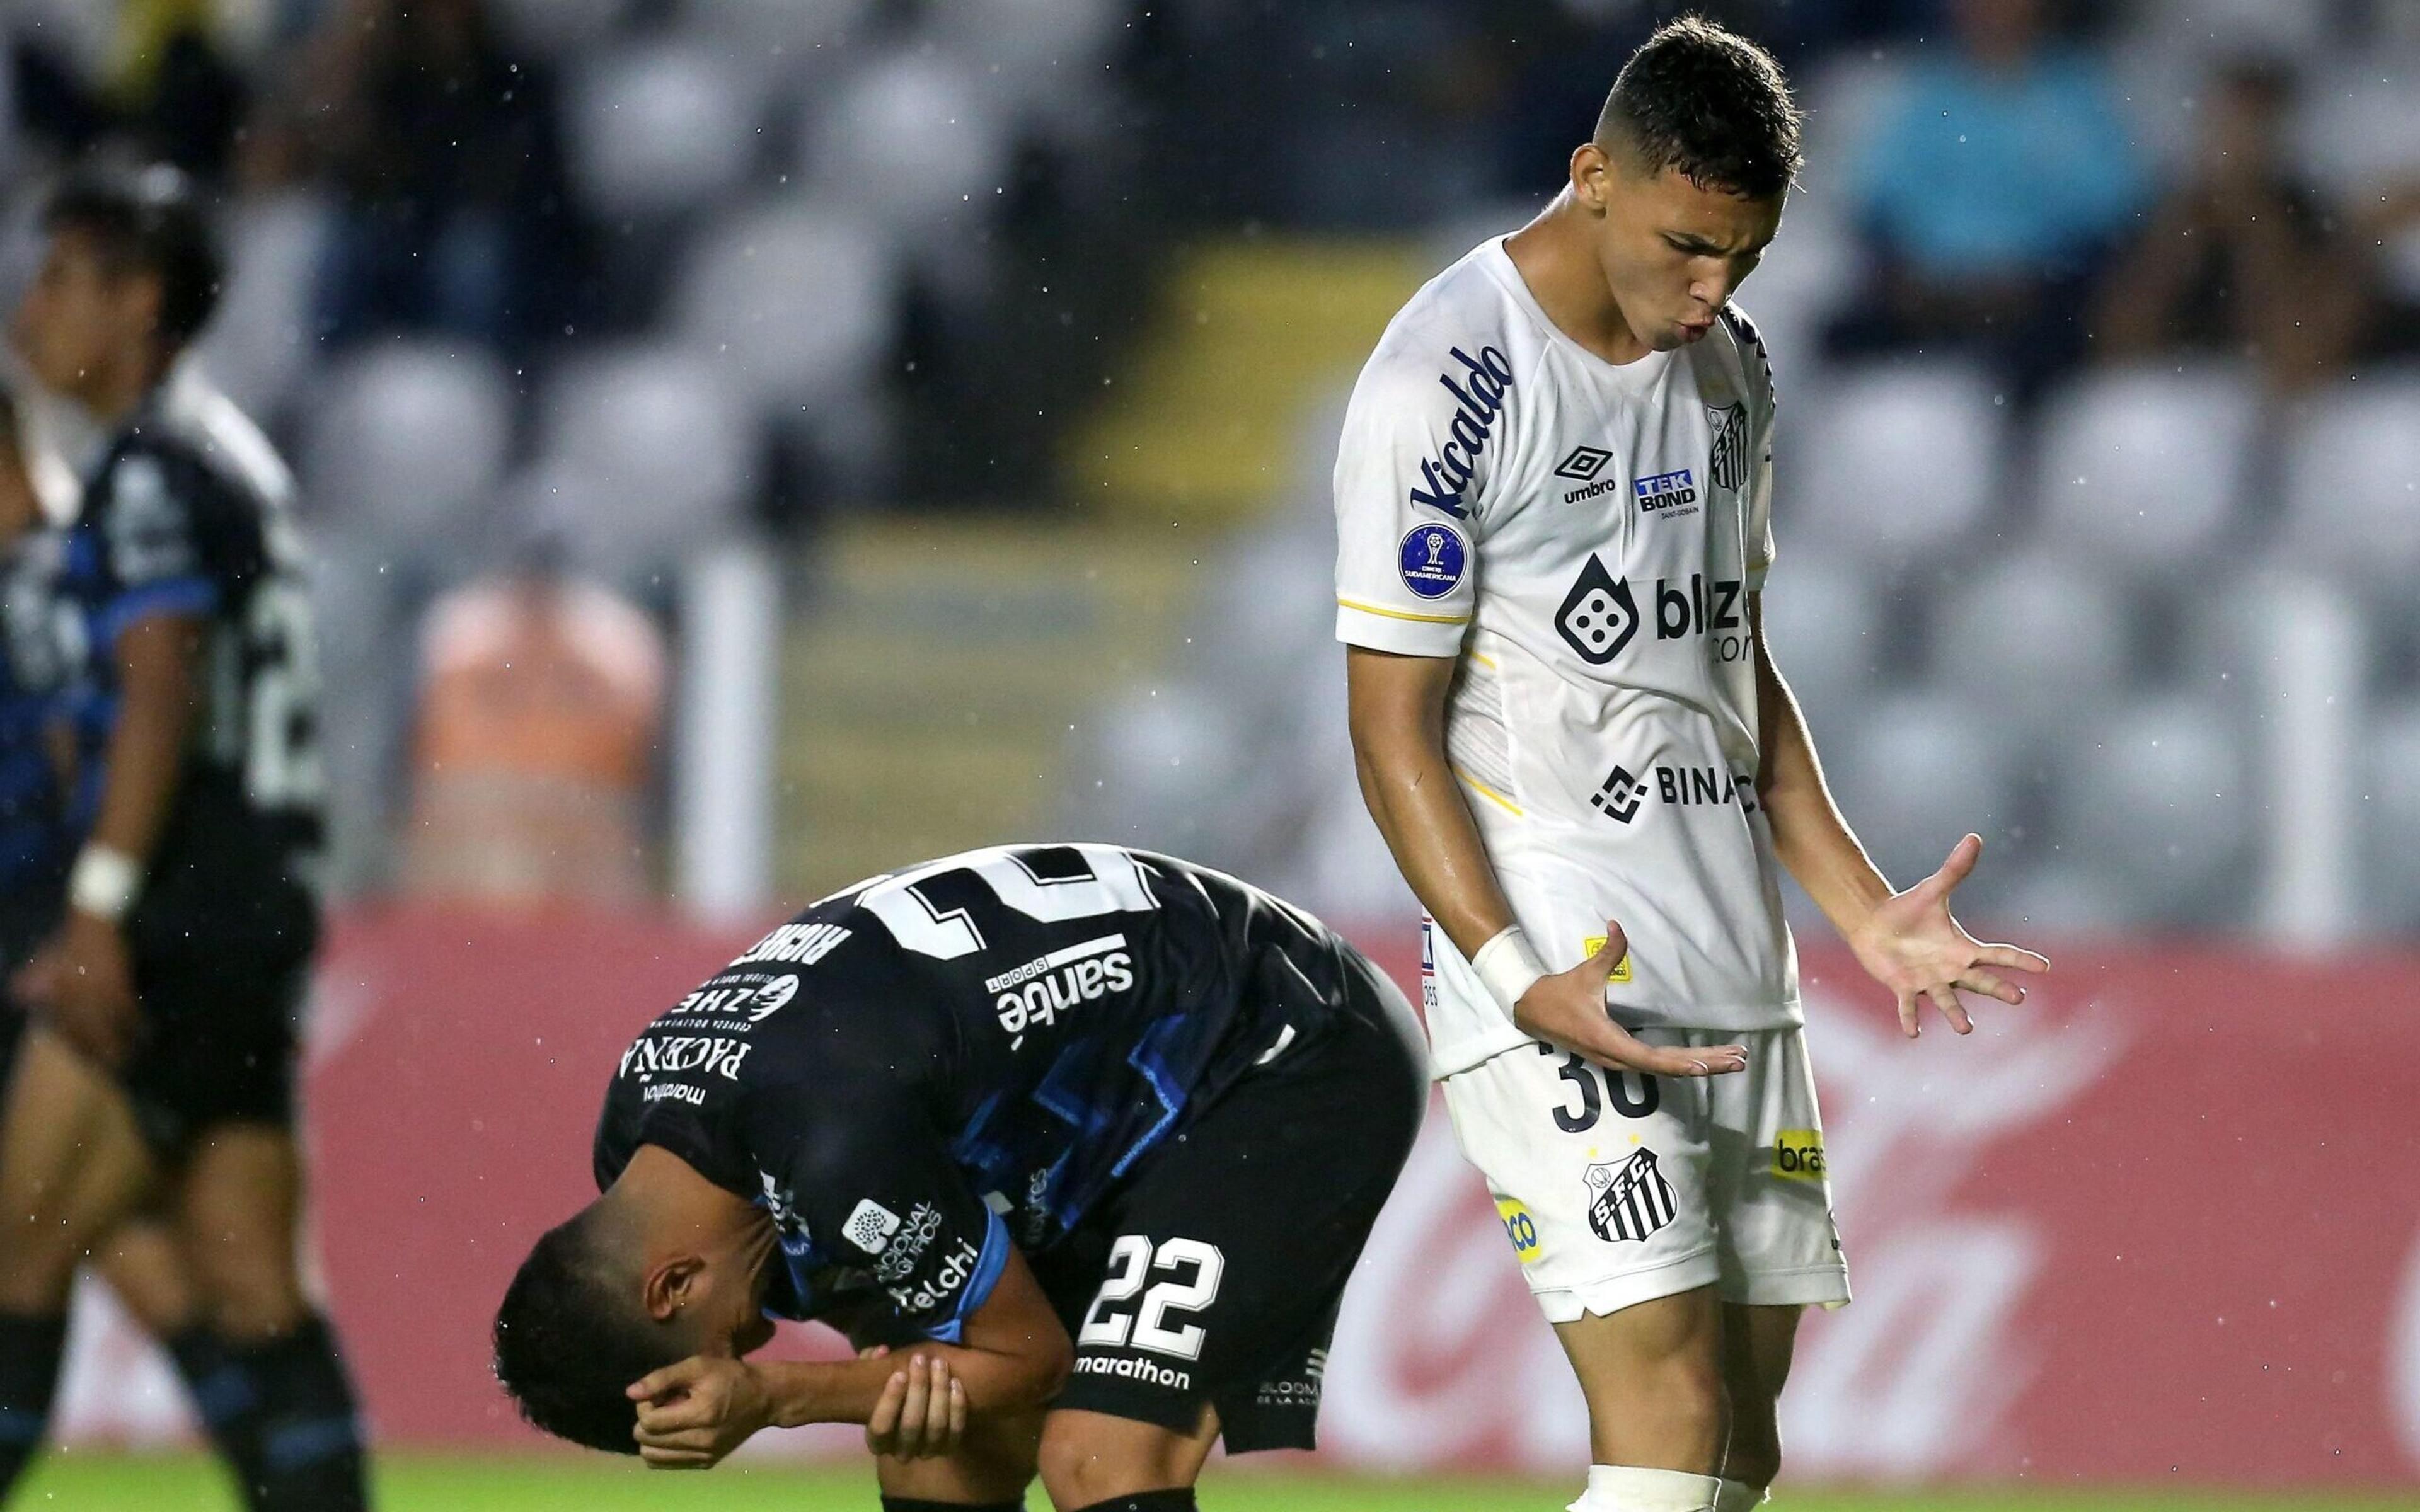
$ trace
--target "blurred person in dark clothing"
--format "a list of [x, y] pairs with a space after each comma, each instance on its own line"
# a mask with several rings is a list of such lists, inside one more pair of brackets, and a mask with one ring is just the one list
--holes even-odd
[[1847, 176], [1852, 206], [1874, 251], [1879, 270], [1869, 304], [1834, 333], [1847, 347], [1962, 345], [1978, 348], [2001, 364], [2023, 391], [2074, 357], [2082, 333], [2079, 311], [2097, 260], [2124, 231], [2146, 193], [2146, 177], [2110, 81], [2095, 60], [2055, 44], [2043, 0], [1953, 0], [1954, 54], [1920, 56]]
[[551, 81], [532, 61], [509, 55], [493, 33], [480, 0], [334, 0], [306, 60], [304, 116], [326, 175], [343, 199], [319, 291], [321, 333], [334, 343], [388, 329], [443, 330], [509, 347], [535, 333], [549, 317], [547, 278], [563, 261], [551, 255], [568, 224], [568, 202]]
[[216, 37], [213, 0], [148, 0], [118, 7], [106, 60], [79, 58], [39, 23], [20, 28], [10, 41], [10, 63], [18, 120], [28, 132], [66, 158], [76, 156], [110, 138], [133, 142], [146, 158], [155, 158], [216, 182], [226, 169], [250, 93], [246, 80]]
[[2095, 334], [2099, 354], [2115, 361], [2188, 348], [2249, 357], [2275, 393], [2291, 393], [2337, 375], [2352, 351], [2368, 301], [2366, 270], [2353, 255], [2334, 208], [2284, 161], [2285, 132], [2294, 96], [2290, 76], [2277, 64], [2245, 60], [2221, 71], [2203, 115], [2203, 133], [2193, 172], [2154, 211], [2148, 230], [2114, 271], [2100, 304]]
[[146, 1206], [169, 1215], [199, 1317], [177, 1340], [205, 1423], [256, 1512], [355, 1512], [366, 1500], [352, 1388], [329, 1329], [302, 1286], [296, 1239], [302, 1183], [292, 1096], [300, 1015], [319, 916], [308, 872], [318, 843], [320, 781], [311, 633], [282, 464], [257, 430], [179, 358], [211, 316], [224, 270], [207, 218], [182, 176], [163, 167], [70, 179], [45, 206], [43, 263], [18, 311], [12, 338], [35, 378], [89, 412], [107, 436], [61, 551], [56, 579], [77, 766], [67, 823], [84, 839], [67, 873], [64, 921], [10, 983], [35, 1018], [0, 1043], [0, 1485], [14, 1477], [39, 1438], [54, 1387], [73, 1271], [103, 1254], [113, 1229]]

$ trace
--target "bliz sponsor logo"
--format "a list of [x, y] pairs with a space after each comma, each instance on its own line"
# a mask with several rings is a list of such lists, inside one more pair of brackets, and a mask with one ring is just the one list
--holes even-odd
[[1407, 589], [1419, 597], [1434, 600], [1450, 594], [1462, 581], [1467, 563], [1467, 547], [1459, 532], [1448, 526], [1432, 524], [1419, 526], [1405, 534], [1399, 545], [1399, 572]]
[[995, 1009], [1001, 1028], [1013, 1036], [1012, 1048], [1019, 1046], [1029, 1026], [1054, 1025], [1058, 1015], [1080, 1004], [1131, 989], [1134, 984], [1131, 957], [1123, 933], [1100, 937], [1050, 953], [986, 980], [986, 990], [996, 994]]
[[912, 1287], [901, 1283], [885, 1288], [902, 1312], [912, 1316], [928, 1312], [950, 1302], [972, 1275], [979, 1259], [979, 1251], [971, 1242], [962, 1239], [943, 1260], [938, 1273], [929, 1281]]
[[1683, 516], [1696, 513], [1699, 496], [1691, 470], [1683, 469], [1636, 480], [1631, 485], [1640, 514]]
[[726, 1079], [737, 1080], [743, 1060], [753, 1046], [745, 1040], [713, 1036], [644, 1037], [631, 1044], [621, 1058], [616, 1078], [635, 1073], [643, 1083], [659, 1074], [720, 1073]]
[[814, 964], [850, 937], [851, 932], [845, 927], [826, 923], [791, 923], [777, 928], [754, 945], [735, 964], [754, 962], [767, 962], [804, 965]]
[[1176, 1391], [1190, 1390], [1190, 1372], [1162, 1365], [1154, 1361], [1131, 1356], [1079, 1355], [1073, 1365], [1078, 1373], [1121, 1378]]
[[[1713, 639], [1715, 661], [1725, 663], [1746, 660], [1751, 649], [1740, 600], [1745, 584], [1742, 579], [1711, 579], [1694, 573], [1683, 582], [1658, 578], [1652, 586], [1653, 633], [1659, 642], [1701, 636]], [[1564, 640], [1589, 664], [1602, 666], [1613, 661], [1635, 637], [1642, 619], [1628, 578], [1614, 578], [1592, 553], [1557, 612], [1555, 625]]]
[[1456, 346], [1448, 354], [1460, 370], [1442, 373], [1437, 379], [1458, 401], [1449, 429], [1452, 439], [1419, 465], [1423, 486], [1409, 489], [1411, 503], [1432, 507], [1459, 518], [1469, 514], [1463, 499], [1478, 462], [1503, 413], [1505, 394], [1515, 379], [1508, 359], [1498, 348], [1485, 346], [1475, 359]]

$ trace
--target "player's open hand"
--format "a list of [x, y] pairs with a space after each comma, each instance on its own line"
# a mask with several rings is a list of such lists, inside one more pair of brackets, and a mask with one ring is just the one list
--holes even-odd
[[693, 1356], [654, 1372], [628, 1388], [627, 1395], [640, 1404], [634, 1435], [645, 1461], [653, 1468], [708, 1470], [770, 1420], [770, 1399], [762, 1378], [747, 1361], [722, 1356]]
[[1518, 1000], [1513, 1022], [1526, 1035], [1550, 1041], [1608, 1068], [1672, 1077], [1700, 1077], [1743, 1071], [1747, 1063], [1743, 1045], [1678, 1048], [1650, 1045], [1638, 1040], [1610, 1016], [1606, 998], [1606, 982], [1627, 951], [1626, 937], [1618, 924], [1608, 920], [1605, 943], [1597, 952], [1571, 970], [1540, 978]]
[[[946, 1457], [955, 1452], [967, 1428], [968, 1406], [963, 1382], [952, 1374], [947, 1361], [939, 1356], [915, 1354], [889, 1378], [865, 1427], [867, 1447], [877, 1456], [906, 1459]], [[876, 1350], [865, 1357], [877, 1358], [883, 1352]]]
[[127, 946], [118, 927], [107, 920], [71, 910], [60, 933], [17, 973], [10, 985], [15, 995], [40, 1013], [46, 1022], [80, 1053], [105, 1068], [116, 1068], [131, 1055], [142, 1027]]
[[1949, 895], [1973, 871], [1983, 848], [1980, 837], [1970, 833], [1958, 841], [1941, 870], [1881, 903], [1850, 942], [1866, 971], [1895, 995], [1903, 1033], [1912, 1039], [1919, 1035], [1922, 1002], [1929, 999], [1962, 1036], [1974, 1028], [1960, 993], [1974, 992], [2014, 1006], [2024, 1002], [2026, 989], [1998, 974], [2002, 971], [2045, 972], [2050, 964], [2044, 956], [2013, 946], [1978, 943], [1949, 913]]

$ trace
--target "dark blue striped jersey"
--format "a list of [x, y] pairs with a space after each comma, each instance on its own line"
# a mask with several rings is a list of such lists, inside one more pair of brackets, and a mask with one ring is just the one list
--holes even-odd
[[201, 704], [170, 816], [154, 854], [134, 925], [138, 950], [144, 935], [287, 957], [308, 950], [318, 917], [308, 876], [319, 837], [322, 782], [316, 720], [317, 685], [310, 610], [288, 509], [292, 485], [270, 444], [233, 404], [186, 372], [163, 384], [113, 440], [85, 485], [84, 505], [67, 542], [60, 591], [81, 618], [84, 648], [70, 695], [81, 766], [72, 812], [78, 825], [90, 823], [104, 782], [105, 749], [119, 711], [116, 640], [131, 625], [161, 613], [193, 617], [207, 627], [195, 678]]
[[57, 891], [63, 885], [68, 850], [62, 783], [52, 739], [53, 724], [60, 713], [66, 657], [71, 641], [64, 637], [54, 591], [62, 539], [56, 532], [38, 530], [0, 549], [0, 892]]
[[774, 1216], [783, 1260], [765, 1305], [779, 1317], [875, 1313], [890, 1327], [951, 1341], [997, 1280], [1009, 1247], [1048, 1249], [1254, 1063], [1316, 1040], [1351, 1014], [1342, 944], [1314, 918], [1236, 879], [1162, 856], [1084, 843], [977, 850], [868, 882], [818, 903], [769, 934], [646, 1028], [623, 1056], [608, 1092], [593, 1151], [598, 1188], [610, 1187], [640, 1144], [657, 1144]]

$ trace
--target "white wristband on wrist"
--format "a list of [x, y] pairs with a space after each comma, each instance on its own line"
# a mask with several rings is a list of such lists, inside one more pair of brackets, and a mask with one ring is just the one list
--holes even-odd
[[68, 896], [71, 909], [115, 923], [123, 919], [139, 895], [142, 880], [142, 867], [135, 859], [107, 845], [87, 842], [76, 857], [69, 876]]
[[1519, 927], [1511, 925], [1488, 940], [1470, 960], [1475, 974], [1508, 1014], [1513, 1011], [1519, 1000], [1537, 980], [1549, 974]]

